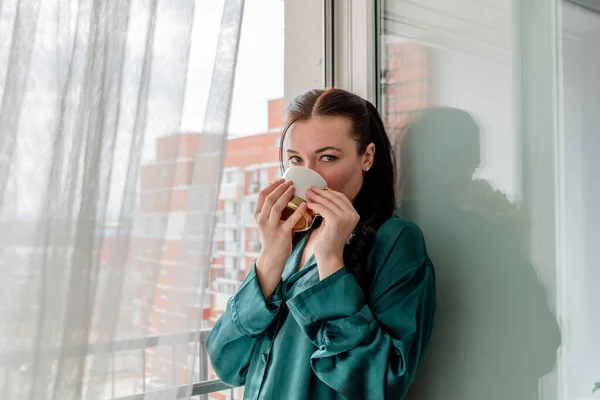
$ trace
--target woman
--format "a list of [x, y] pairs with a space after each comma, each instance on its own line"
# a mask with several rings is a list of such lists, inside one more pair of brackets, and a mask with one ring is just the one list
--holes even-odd
[[[383, 123], [375, 107], [358, 96], [339, 89], [309, 91], [296, 97], [288, 107], [282, 136], [281, 165], [301, 165], [315, 170], [327, 181], [328, 190], [313, 189], [307, 194], [308, 200], [286, 222], [280, 220], [282, 210], [293, 195], [294, 187], [280, 179], [259, 192], [255, 215], [263, 245], [260, 254], [237, 294], [229, 300], [226, 311], [216, 323], [207, 341], [207, 347], [213, 368], [222, 381], [232, 386], [245, 385], [245, 399], [402, 399], [411, 383], [430, 337], [435, 306], [434, 273], [420, 230], [415, 225], [394, 216], [394, 159]], [[292, 229], [307, 206], [322, 216], [322, 222], [303, 234], [292, 234]]]

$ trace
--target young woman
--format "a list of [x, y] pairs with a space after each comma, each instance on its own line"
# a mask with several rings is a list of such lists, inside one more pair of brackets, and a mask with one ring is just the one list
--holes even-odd
[[[298, 399], [402, 399], [411, 383], [430, 337], [436, 305], [433, 267], [427, 254], [420, 229], [412, 223], [394, 216], [394, 157], [382, 120], [374, 106], [357, 95], [338, 89], [308, 91], [296, 97], [288, 107], [282, 137], [281, 166], [299, 165], [313, 169], [326, 179], [328, 190], [312, 189], [308, 194], [308, 200], [287, 221], [281, 221], [281, 212], [293, 195], [294, 187], [280, 179], [260, 191], [255, 212], [263, 249], [237, 294], [229, 300], [226, 311], [217, 321], [207, 341], [207, 347], [212, 366], [221, 380], [232, 386], [245, 385], [245, 399], [293, 400]], [[300, 234], [291, 231], [306, 206], [322, 216], [310, 231]]]

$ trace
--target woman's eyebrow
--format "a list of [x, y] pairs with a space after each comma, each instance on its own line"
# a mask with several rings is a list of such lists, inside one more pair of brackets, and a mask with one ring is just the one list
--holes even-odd
[[342, 150], [336, 147], [332, 146], [327, 146], [316, 150], [315, 153], [321, 153], [330, 150], [334, 150], [340, 152], [342, 152]]
[[[315, 149], [315, 153], [321, 153], [327, 151], [332, 150], [340, 152], [344, 152], [342, 150], [336, 147], [332, 146], [325, 146], [327, 147], [320, 148], [316, 150]], [[286, 150], [288, 153], [299, 154], [299, 152], [295, 150], [291, 149], [288, 149]]]

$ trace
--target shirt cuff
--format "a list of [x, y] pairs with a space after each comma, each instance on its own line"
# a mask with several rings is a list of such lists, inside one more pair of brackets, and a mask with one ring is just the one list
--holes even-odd
[[232, 317], [236, 328], [246, 336], [255, 336], [261, 334], [271, 323], [279, 311], [282, 301], [282, 288], [280, 282], [275, 290], [266, 302], [256, 274], [256, 266], [254, 264], [239, 290], [230, 300], [230, 304], [232, 312]]
[[328, 350], [337, 353], [357, 345], [378, 327], [367, 303], [363, 292], [356, 278], [348, 269], [344, 267], [338, 271], [290, 299], [287, 303], [291, 313], [311, 341], [322, 351]]

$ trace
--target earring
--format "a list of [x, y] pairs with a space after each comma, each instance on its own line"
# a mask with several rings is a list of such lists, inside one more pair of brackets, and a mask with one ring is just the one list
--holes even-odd
[[370, 169], [370, 167], [366, 167], [365, 170], [365, 172], [368, 172]]

